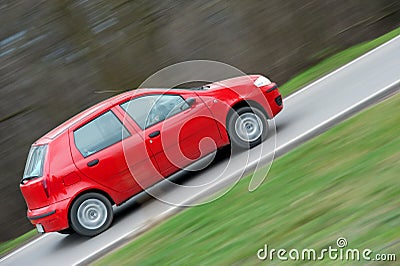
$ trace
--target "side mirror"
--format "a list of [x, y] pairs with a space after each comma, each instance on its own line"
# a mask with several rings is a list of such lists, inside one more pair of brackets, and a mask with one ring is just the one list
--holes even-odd
[[196, 99], [194, 98], [188, 98], [187, 100], [186, 98], [186, 103], [191, 107], [196, 103]]

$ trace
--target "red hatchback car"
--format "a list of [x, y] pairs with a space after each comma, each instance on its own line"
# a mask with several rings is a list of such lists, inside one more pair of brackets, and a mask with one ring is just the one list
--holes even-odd
[[229, 144], [241, 148], [252, 147], [260, 143], [267, 135], [267, 119], [272, 118], [282, 110], [282, 98], [276, 84], [261, 75], [249, 75], [216, 82], [199, 88], [187, 89], [139, 89], [127, 92], [104, 101], [82, 112], [59, 126], [36, 141], [32, 146], [29, 153], [20, 187], [28, 208], [27, 217], [36, 227], [39, 232], [76, 232], [81, 235], [92, 236], [99, 234], [111, 225], [113, 217], [112, 205], [119, 205], [148, 187], [182, 169], [201, 157]]

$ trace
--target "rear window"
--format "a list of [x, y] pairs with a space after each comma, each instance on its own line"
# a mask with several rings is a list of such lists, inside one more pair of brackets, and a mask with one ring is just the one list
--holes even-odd
[[32, 146], [29, 153], [24, 172], [23, 179], [31, 179], [37, 177], [41, 177], [43, 174], [44, 162], [47, 149], [47, 145], [43, 145], [39, 146]]
[[106, 148], [116, 143], [129, 136], [130, 134], [113, 112], [109, 111], [96, 118], [78, 129], [74, 131], [75, 144], [77, 148], [84, 157], [88, 157], [88, 156]]

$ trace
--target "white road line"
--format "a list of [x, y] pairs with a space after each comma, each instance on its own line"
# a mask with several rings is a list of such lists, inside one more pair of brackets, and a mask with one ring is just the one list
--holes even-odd
[[[360, 60], [376, 52], [380, 49], [400, 38], [400, 34], [392, 39], [386, 42], [363, 55], [357, 58], [343, 66], [313, 82], [292, 94], [285, 98], [286, 101], [292, 98], [296, 95], [306, 90], [338, 72], [346, 68]], [[12, 252], [0, 259], [0, 263], [4, 261], [10, 257], [18, 253], [24, 249], [45, 238], [49, 234], [44, 234], [44, 235], [32, 241]], [[366, 101], [387, 89], [395, 84], [400, 81], [399, 79], [397, 81], [375, 93], [374, 93], [372, 97], [369, 97], [353, 106], [340, 113], [328, 120], [321, 124], [322, 125], [328, 123], [344, 113], [347, 110], [347, 112], [353, 108]], [[301, 137], [306, 135], [317, 128], [318, 126], [299, 136], [285, 144], [277, 148], [276, 151], [284, 148], [292, 143]], [[121, 237], [111, 243], [110, 245], [126, 237], [134, 232], [134, 230]], [[178, 207], [174, 207], [164, 212], [158, 216], [163, 215], [168, 212], [173, 210]], [[192, 199], [198, 196], [198, 194], [196, 194], [189, 199]], [[98, 251], [85, 258], [89, 258], [98, 252]], [[225, 180], [226, 178], [215, 184], [216, 185]]]
[[306, 86], [299, 90], [289, 95], [288, 97], [284, 98], [284, 100], [288, 100], [296, 95], [301, 93], [307, 90], [311, 87], [321, 82], [331, 76], [346, 68], [355, 63], [372, 54], [376, 52], [380, 49], [388, 45], [396, 40], [400, 38], [400, 34], [392, 39], [384, 43], [368, 52], [353, 60], [341, 67], [337, 69], [322, 77]]
[[18, 253], [24, 249], [30, 246], [48, 236], [48, 234], [44, 234], [36, 239], [24, 245], [17, 249], [5, 256], [0, 259], [0, 263], [4, 261], [10, 257]]

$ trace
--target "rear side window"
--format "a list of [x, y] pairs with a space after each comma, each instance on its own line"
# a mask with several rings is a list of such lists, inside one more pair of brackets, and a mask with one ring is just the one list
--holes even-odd
[[37, 177], [41, 177], [43, 174], [43, 170], [44, 166], [45, 156], [47, 148], [47, 145], [44, 145], [40, 146], [32, 146], [29, 153], [24, 172], [23, 179], [31, 179]]
[[77, 148], [84, 157], [88, 157], [88, 156], [106, 148], [116, 143], [129, 136], [130, 134], [113, 112], [109, 111], [91, 121], [74, 131], [74, 137], [75, 143]]

